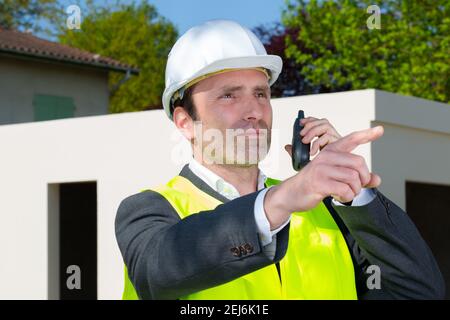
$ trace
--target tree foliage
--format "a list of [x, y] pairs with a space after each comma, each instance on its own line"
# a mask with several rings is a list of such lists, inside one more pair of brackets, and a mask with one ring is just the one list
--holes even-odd
[[287, 28], [298, 30], [298, 34], [286, 36], [286, 56], [295, 60], [301, 72], [308, 81], [316, 85], [324, 85], [337, 90], [347, 87], [352, 89], [373, 88], [445, 102], [449, 102], [450, 94], [450, 2], [446, 0], [424, 0], [420, 1], [380, 0], [375, 2], [381, 9], [381, 29], [368, 29], [366, 22], [370, 15], [365, 9], [374, 1], [346, 0], [324, 1], [308, 1], [297, 0], [288, 2], [283, 14], [283, 25]]
[[[90, 7], [87, 15], [83, 15], [80, 30], [62, 29], [59, 38], [60, 42], [82, 49], [112, 58], [139, 68], [140, 74], [131, 78], [118, 87], [118, 90], [112, 92], [110, 103], [110, 112], [119, 112], [136, 111], [161, 107], [161, 96], [164, 89], [164, 73], [168, 54], [177, 37], [177, 31], [174, 25], [158, 14], [155, 7], [145, 2], [138, 4], [122, 4], [115, 7]], [[120, 73], [110, 73], [110, 89], [116, 88], [118, 82], [125, 76]]]
[[35, 33], [48, 31], [43, 22], [48, 21], [46, 22], [53, 21], [54, 16], [58, 16], [61, 11], [61, 7], [56, 0], [0, 0], [0, 27], [7, 29], [16, 29], [22, 31], [30, 31]]
[[286, 38], [294, 39], [296, 47], [303, 52], [312, 53], [298, 37], [298, 30], [284, 28], [279, 22], [272, 25], [261, 25], [253, 29], [254, 32], [263, 43], [268, 54], [272, 54], [280, 56], [283, 61], [283, 69], [277, 81], [271, 86], [271, 93], [272, 97], [278, 97], [295, 96], [309, 94], [313, 94], [337, 91], [342, 91], [348, 89], [349, 85], [344, 85], [340, 87], [335, 86], [331, 87], [322, 83], [315, 84], [308, 80], [302, 73], [302, 65], [297, 63], [294, 59], [287, 56], [286, 51], [287, 47], [286, 42]]

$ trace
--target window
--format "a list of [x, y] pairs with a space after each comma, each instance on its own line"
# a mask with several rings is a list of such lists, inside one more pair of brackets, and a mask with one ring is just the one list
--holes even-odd
[[74, 117], [75, 105], [72, 97], [68, 97], [47, 95], [37, 94], [33, 97], [34, 119], [35, 121], [39, 121], [68, 118]]

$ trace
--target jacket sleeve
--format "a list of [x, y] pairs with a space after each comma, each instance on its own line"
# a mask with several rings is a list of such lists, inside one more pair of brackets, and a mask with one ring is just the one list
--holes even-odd
[[145, 191], [129, 197], [122, 201], [118, 209], [115, 224], [117, 242], [128, 270], [130, 279], [141, 299], [175, 299], [188, 294], [225, 283], [278, 261], [285, 255], [287, 249], [289, 224], [277, 236], [277, 246], [274, 260], [269, 259], [262, 249], [254, 216], [254, 205], [258, 192], [247, 195], [217, 206], [214, 210], [200, 212], [181, 219], [167, 200], [157, 192]]
[[[443, 299], [445, 294], [445, 285], [442, 275], [430, 249], [411, 220], [405, 212], [375, 188], [376, 199], [364, 206], [333, 206], [350, 234], [346, 239], [355, 265], [355, 276], [357, 281], [358, 295], [360, 299]], [[366, 283], [367, 278], [372, 274], [365, 272], [369, 265], [375, 265], [379, 267], [381, 272], [381, 289], [368, 289]]]

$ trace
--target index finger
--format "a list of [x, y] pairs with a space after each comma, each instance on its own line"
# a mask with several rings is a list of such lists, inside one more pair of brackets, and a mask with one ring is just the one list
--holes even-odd
[[303, 125], [313, 120], [317, 120], [317, 118], [312, 117], [308, 116], [308, 117], [303, 118], [300, 120], [300, 124]]
[[371, 142], [376, 140], [382, 136], [384, 132], [384, 128], [381, 126], [375, 126], [377, 127], [369, 128], [364, 130], [358, 131], [351, 133], [344, 137], [338, 140], [333, 143], [329, 144], [327, 149], [336, 151], [341, 152], [350, 152], [358, 146], [366, 143]]

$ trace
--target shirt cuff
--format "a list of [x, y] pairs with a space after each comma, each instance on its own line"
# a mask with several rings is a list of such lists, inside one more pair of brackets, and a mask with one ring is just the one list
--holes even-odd
[[[351, 206], [363, 206], [369, 204], [376, 196], [375, 190], [366, 188], [362, 188], [360, 193], [353, 199]], [[333, 198], [332, 203], [338, 206], [345, 206], [344, 204], [338, 201]]]
[[264, 247], [271, 243], [272, 243], [274, 236], [288, 224], [290, 220], [290, 216], [281, 226], [274, 230], [270, 230], [270, 224], [267, 218], [264, 208], [264, 199], [267, 192], [270, 188], [270, 187], [262, 190], [258, 195], [255, 201], [254, 210], [254, 214], [257, 227], [260, 237], [261, 241], [261, 245]]
[[272, 241], [267, 245], [262, 248], [263, 253], [271, 260], [274, 260], [275, 255], [276, 251], [276, 247], [277, 237], [275, 234], [272, 238]]

